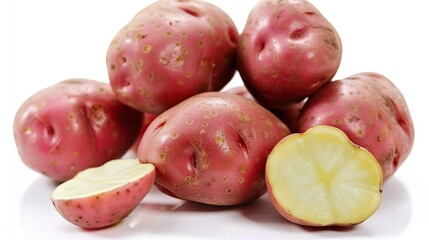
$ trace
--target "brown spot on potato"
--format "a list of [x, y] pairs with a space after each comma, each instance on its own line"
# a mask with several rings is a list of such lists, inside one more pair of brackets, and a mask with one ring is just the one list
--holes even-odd
[[220, 131], [216, 132], [215, 140], [216, 144], [220, 145], [220, 146], [224, 144], [225, 142], [225, 137], [223, 131]]
[[145, 90], [144, 90], [141, 88], [137, 88], [137, 90], [138, 94], [146, 98], [149, 98], [150, 96], [150, 95], [149, 91]]
[[161, 56], [159, 61], [163, 66], [167, 66], [168, 65], [168, 61], [167, 57], [163, 56]]
[[238, 117], [240, 120], [240, 121], [245, 122], [249, 122], [251, 121], [251, 117], [247, 114], [244, 114], [240, 113], [239, 112]]
[[[132, 66], [132, 70], [133, 68], [134, 73], [139, 74], [142, 72], [142, 63], [140, 60], [135, 63], [137, 64], [133, 64]], [[139, 61], [140, 61], [140, 63], [139, 65]]]
[[240, 177], [239, 180], [239, 181], [240, 184], [244, 183], [245, 180], [244, 177]]
[[277, 71], [273, 71], [271, 74], [271, 75], [273, 78], [277, 78], [278, 76], [278, 72]]
[[190, 176], [186, 176], [183, 181], [184, 181], [185, 184], [189, 184], [197, 182], [197, 181], [196, 177]]
[[358, 116], [354, 115], [350, 117], [346, 120], [350, 123], [357, 123], [362, 119]]
[[246, 166], [242, 165], [240, 167], [240, 173], [243, 174], [247, 173], [248, 169]]
[[204, 48], [205, 44], [204, 42], [200, 40], [198, 44], [200, 48]]
[[155, 74], [154, 73], [150, 73], [148, 74], [148, 78], [150, 81], [154, 81], [155, 79]]
[[24, 134], [28, 135], [32, 133], [32, 131], [30, 127], [24, 127], [23, 131], [24, 133]]
[[365, 136], [365, 132], [363, 130], [359, 129], [356, 134], [357, 137], [360, 138], [364, 137]]
[[173, 132], [170, 136], [170, 138], [174, 140], [178, 138], [180, 134], [177, 132]]
[[267, 119], [263, 121], [264, 126], [269, 127], [271, 127], [273, 124], [271, 120], [269, 119]]
[[269, 138], [269, 134], [268, 131], [263, 131], [263, 136], [266, 140], [267, 139]]
[[273, 61], [278, 62], [279, 58], [278, 55], [276, 55], [273, 57]]
[[192, 119], [187, 119], [186, 122], [186, 124], [190, 126], [194, 124], [195, 121]]
[[324, 41], [327, 45], [336, 50], [340, 48], [339, 47], [336, 40], [332, 38], [325, 38]]
[[207, 162], [203, 162], [201, 165], [201, 169], [203, 170], [207, 170], [209, 168], [210, 164]]
[[74, 113], [70, 113], [69, 116], [69, 120], [74, 121], [76, 120], [76, 117]]
[[337, 125], [341, 125], [341, 120], [339, 119], [334, 119], [333, 122], [333, 124], [339, 126]]

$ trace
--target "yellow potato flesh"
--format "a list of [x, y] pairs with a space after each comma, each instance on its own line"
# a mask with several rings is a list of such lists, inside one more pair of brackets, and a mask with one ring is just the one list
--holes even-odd
[[151, 164], [142, 164], [136, 159], [115, 159], [117, 160], [112, 160], [99, 167], [87, 169], [79, 173], [73, 178], [59, 185], [54, 191], [52, 195], [52, 199], [76, 199], [91, 196], [111, 190], [122, 186], [126, 184], [137, 180], [147, 175], [152, 171], [154, 171], [154, 166]]
[[278, 209], [283, 209], [288, 218], [307, 225], [353, 225], [364, 221], [372, 215], [380, 205], [381, 201], [382, 171], [380, 165], [370, 152], [353, 144], [341, 130], [332, 127], [324, 126], [316, 126], [304, 133], [291, 135], [280, 142], [273, 150], [268, 158], [266, 172], [267, 181], [271, 189], [270, 197], [275, 199]]

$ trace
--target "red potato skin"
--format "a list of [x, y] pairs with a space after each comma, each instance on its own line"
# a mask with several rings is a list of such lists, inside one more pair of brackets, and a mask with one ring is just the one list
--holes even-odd
[[261, 0], [253, 9], [249, 15], [244, 29], [240, 37], [237, 55], [237, 68], [246, 86], [255, 98], [264, 106], [270, 109], [283, 108], [293, 103], [301, 102], [333, 78], [340, 65], [342, 53], [342, 45], [341, 40], [334, 26], [308, 1], [300, 0]]
[[107, 51], [107, 64], [110, 83], [119, 100], [128, 105], [143, 112], [158, 114], [164, 111], [191, 96], [206, 91], [218, 91], [231, 80], [236, 70], [236, 51], [239, 34], [233, 21], [223, 10], [207, 2], [195, 0], [180, 1], [176, 0], [160, 0], [142, 10], [125, 26], [116, 34]]
[[271, 109], [270, 111], [274, 113], [277, 117], [285, 123], [291, 131], [293, 133], [299, 132], [298, 131], [298, 123], [302, 108], [304, 107], [306, 99], [302, 101], [297, 103], [293, 103], [284, 107], [285, 108], [277, 109]]
[[52, 202], [58, 213], [68, 221], [78, 226], [85, 228], [101, 228], [109, 226], [119, 222], [130, 215], [148, 193], [154, 184], [156, 171], [153, 171], [137, 181], [125, 185], [111, 191], [98, 194], [93, 196], [74, 199], [52, 199]]
[[209, 92], [195, 95], [158, 116], [150, 125], [146, 131], [139, 146], [137, 155], [141, 162], [154, 164], [157, 171], [156, 186], [162, 191], [172, 196], [183, 199], [213, 205], [233, 205], [242, 204], [254, 200], [266, 192], [264, 177], [265, 165], [268, 154], [278, 141], [289, 134], [290, 130], [277, 117], [255, 102], [244, 97], [228, 93], [214, 92]]
[[407, 157], [411, 150], [414, 140], [414, 125], [406, 102], [402, 94], [399, 90], [391, 81], [381, 74], [370, 72], [366, 72], [353, 75], [347, 78], [331, 82], [320, 89], [312, 96], [308, 100], [303, 109], [299, 119], [299, 132], [304, 132], [311, 127], [317, 125], [328, 125], [336, 127], [344, 131], [354, 143], [369, 150], [379, 162], [382, 168], [384, 180], [390, 178]]
[[131, 149], [134, 153], [136, 153], [140, 142], [142, 138], [144, 133], [150, 124], [158, 115], [154, 114], [146, 113], [144, 113], [143, 120], [142, 119], [140, 130], [136, 140], [132, 146]]
[[[276, 115], [279, 119], [283, 121], [290, 130], [293, 133], [297, 132], [298, 124], [298, 120], [300, 113], [300, 112], [303, 107], [305, 103], [305, 100], [301, 101], [301, 102], [288, 105], [280, 109], [267, 109]], [[223, 92], [230, 93], [242, 96], [252, 100], [256, 101], [255, 99], [245, 86], [239, 86], [235, 87], [223, 90]]]
[[86, 79], [69, 79], [50, 86], [36, 93], [25, 101], [18, 110], [15, 116], [13, 128], [15, 141], [20, 157], [25, 164], [32, 169], [43, 174], [56, 181], [62, 182], [70, 179], [79, 172], [90, 167], [100, 166], [109, 160], [119, 158], [128, 150], [137, 137], [142, 117], [141, 113], [117, 101], [109, 85], [105, 83]]

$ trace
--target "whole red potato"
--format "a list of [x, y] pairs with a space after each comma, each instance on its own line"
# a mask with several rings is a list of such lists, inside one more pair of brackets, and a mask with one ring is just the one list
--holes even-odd
[[286, 125], [270, 112], [255, 102], [239, 95], [219, 92], [209, 92], [196, 95], [182, 102], [159, 115], [149, 126], [144, 134], [138, 149], [137, 155], [141, 162], [155, 165], [157, 173], [155, 184], [162, 191], [172, 196], [183, 199], [213, 205], [235, 205], [245, 203], [255, 199], [262, 195], [266, 190], [264, 179], [265, 164], [269, 153], [276, 143], [291, 132]]
[[215, 5], [200, 0], [160, 0], [144, 8], [127, 24], [119, 31], [112, 41], [107, 52], [107, 66], [111, 85], [119, 100], [128, 105], [143, 112], [158, 114], [164, 111], [189, 97], [202, 92], [219, 90], [231, 80], [236, 70], [235, 62], [237, 43], [239, 34], [234, 23], [226, 13]]
[[335, 28], [310, 2], [303, 0], [262, 0], [253, 8], [248, 17], [247, 22], [240, 37], [237, 55], [237, 68], [246, 86], [255, 98], [264, 106], [271, 109], [276, 108], [283, 108], [293, 103], [300, 102], [313, 93], [319, 88], [333, 78], [339, 67], [342, 54], [342, 45], [341, 40]]
[[13, 125], [14, 137], [19, 154], [23, 162], [32, 169], [43, 174], [52, 179], [60, 182], [68, 180], [84, 169], [99, 166], [112, 159], [120, 158], [130, 147], [135, 140], [138, 134], [142, 117], [141, 113], [119, 102], [107, 83], [85, 79], [68, 79], [41, 90], [30, 97], [22, 104], [16, 113]]
[[387, 78], [381, 74], [370, 72], [366, 72], [353, 75], [344, 79], [333, 81], [319, 89], [316, 93], [309, 98], [301, 112], [298, 123], [298, 132], [304, 132], [313, 126], [320, 125], [329, 125], [340, 129], [345, 132], [354, 143], [369, 150], [379, 162], [383, 171], [383, 176], [385, 180], [391, 177], [407, 157], [412, 149], [414, 138], [414, 126], [405, 98], [397, 87]]

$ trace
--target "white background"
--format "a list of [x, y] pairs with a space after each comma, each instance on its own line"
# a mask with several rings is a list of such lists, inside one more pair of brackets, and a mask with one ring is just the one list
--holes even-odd
[[[0, 214], [2, 221], [0, 232], [1, 239], [101, 239], [132, 239], [201, 238], [268, 239], [348, 238], [407, 239], [427, 237], [429, 206], [427, 170], [429, 165], [425, 135], [429, 133], [427, 122], [428, 115], [426, 85], [429, 67], [428, 29], [429, 15], [424, 1], [361, 0], [357, 1], [331, 0], [313, 0], [312, 2], [336, 28], [343, 42], [343, 58], [335, 79], [343, 78], [362, 71], [373, 71], [383, 74], [393, 81], [405, 96], [415, 123], [416, 137], [412, 153], [393, 178], [385, 183], [382, 206], [367, 222], [348, 230], [329, 229], [319, 230], [297, 226], [282, 220], [272, 208], [265, 196], [253, 204], [231, 209], [222, 209], [184, 202], [166, 197], [155, 191], [150, 194], [130, 217], [114, 227], [97, 231], [85, 231], [68, 223], [57, 214], [50, 202], [49, 197], [54, 185], [46, 178], [28, 169], [18, 157], [12, 133], [12, 126], [14, 114], [22, 102], [35, 92], [64, 79], [80, 77], [108, 82], [105, 62], [106, 50], [111, 40], [120, 28], [141, 9], [153, 1], [118, 0], [114, 1], [84, 1], [13, 0], [0, 2], [0, 125], [0, 143], [2, 156], [0, 162], [1, 195]], [[225, 10], [235, 22], [240, 32], [243, 28], [248, 14], [257, 1], [232, 1], [210, 0], [215, 4]], [[228, 87], [242, 84], [237, 74]]]

